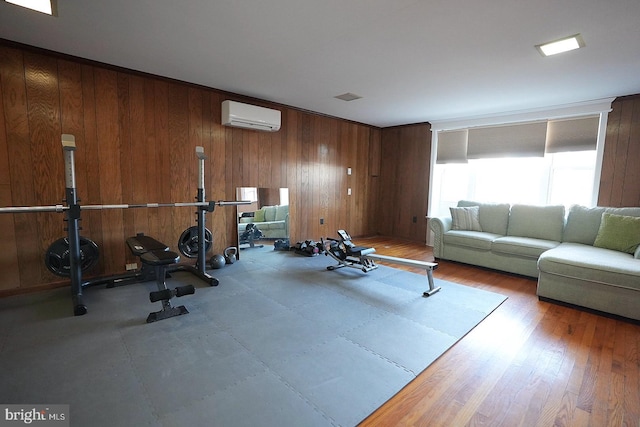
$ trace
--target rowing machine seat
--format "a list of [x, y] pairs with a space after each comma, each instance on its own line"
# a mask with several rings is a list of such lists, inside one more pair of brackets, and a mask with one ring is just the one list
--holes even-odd
[[338, 230], [338, 234], [342, 240], [348, 256], [360, 257], [368, 254], [375, 253], [375, 248], [365, 247], [361, 246], [357, 246], [351, 242], [351, 236], [344, 230]]

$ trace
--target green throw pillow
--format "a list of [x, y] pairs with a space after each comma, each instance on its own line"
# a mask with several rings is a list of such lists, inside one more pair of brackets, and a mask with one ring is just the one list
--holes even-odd
[[255, 211], [254, 216], [254, 222], [264, 222], [265, 220], [265, 213], [264, 209], [260, 209], [260, 210]]
[[618, 215], [607, 213], [603, 213], [599, 230], [593, 246], [634, 254], [640, 243], [640, 217]]
[[455, 230], [482, 231], [479, 221], [479, 206], [473, 206], [471, 207], [450, 207], [450, 209], [452, 220], [452, 229]]

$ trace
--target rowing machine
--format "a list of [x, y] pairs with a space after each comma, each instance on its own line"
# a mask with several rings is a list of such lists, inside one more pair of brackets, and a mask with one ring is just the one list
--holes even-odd
[[344, 230], [338, 230], [339, 239], [327, 238], [327, 242], [321, 241], [325, 248], [325, 255], [330, 256], [335, 259], [339, 264], [328, 266], [327, 269], [331, 271], [344, 267], [349, 267], [359, 269], [366, 273], [378, 268], [378, 266], [375, 261], [382, 261], [402, 265], [424, 269], [426, 271], [429, 287], [428, 291], [423, 292], [423, 296], [427, 297], [439, 291], [442, 287], [435, 287], [432, 274], [432, 271], [437, 268], [437, 263], [427, 262], [376, 254], [375, 248], [356, 246], [351, 240], [351, 236]]

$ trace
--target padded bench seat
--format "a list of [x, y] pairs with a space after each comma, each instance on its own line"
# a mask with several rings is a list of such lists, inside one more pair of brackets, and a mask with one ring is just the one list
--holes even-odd
[[143, 253], [140, 257], [142, 263], [152, 266], [161, 266], [173, 264], [177, 263], [180, 259], [179, 254], [171, 251], [161, 251], [151, 251]]
[[126, 242], [132, 252], [135, 256], [140, 257], [146, 252], [163, 251], [168, 251], [169, 247], [163, 243], [151, 237], [141, 234], [135, 235], [137, 236], [127, 238]]

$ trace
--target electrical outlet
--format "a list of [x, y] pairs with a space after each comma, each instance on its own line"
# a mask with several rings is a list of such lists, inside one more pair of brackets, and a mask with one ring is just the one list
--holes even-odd
[[127, 263], [125, 269], [126, 267], [126, 271], [136, 270], [137, 268], [137, 263]]
[[347, 193], [348, 196], [351, 196], [352, 192], [352, 189], [350, 188], [348, 188]]
[[324, 225], [324, 218], [320, 218], [320, 225]]
[[412, 223], [417, 223], [417, 216], [413, 216], [412, 221], [414, 222]]

